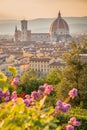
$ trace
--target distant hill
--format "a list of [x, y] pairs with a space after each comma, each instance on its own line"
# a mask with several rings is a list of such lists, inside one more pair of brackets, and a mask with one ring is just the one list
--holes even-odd
[[[39, 18], [37, 19], [29, 20], [28, 23], [28, 29], [31, 29], [31, 32], [35, 32], [36, 33], [41, 32], [46, 33], [44, 32], [49, 32], [50, 26], [53, 21], [55, 18]], [[87, 32], [87, 17], [64, 17], [64, 18], [67, 22], [70, 28], [70, 33], [74, 33]], [[15, 30], [15, 26], [17, 25], [18, 29], [21, 29], [20, 21], [18, 20], [0, 20], [0, 34], [8, 34], [13, 35]]]

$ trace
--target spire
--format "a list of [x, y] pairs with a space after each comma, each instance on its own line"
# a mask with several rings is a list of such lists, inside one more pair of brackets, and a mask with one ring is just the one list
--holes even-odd
[[59, 9], [58, 16], [59, 17], [61, 17], [61, 14]]
[[15, 32], [17, 32], [17, 26], [15, 26]]

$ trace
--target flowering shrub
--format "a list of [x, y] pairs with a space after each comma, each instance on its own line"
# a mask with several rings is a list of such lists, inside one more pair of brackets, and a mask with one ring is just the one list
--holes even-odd
[[12, 86], [15, 86], [19, 84], [19, 79], [17, 78], [13, 78], [12, 82], [11, 83]]
[[69, 94], [70, 98], [74, 99], [77, 95], [77, 90], [78, 89], [74, 88], [70, 91], [69, 90]]
[[[59, 120], [55, 117], [63, 113], [65, 113], [69, 111], [70, 108], [71, 110], [71, 105], [68, 103], [70, 99], [74, 99], [77, 94], [77, 89], [75, 89], [75, 88], [70, 91], [69, 94], [68, 100], [65, 100], [64, 102], [60, 100], [57, 101], [55, 108], [51, 106], [52, 107], [46, 108], [44, 107], [44, 103], [47, 97], [54, 89], [52, 85], [44, 84], [44, 85], [39, 87], [38, 91], [33, 91], [30, 95], [26, 94], [25, 93], [20, 96], [18, 96], [16, 91], [13, 91], [11, 94], [9, 90], [4, 90], [4, 88], [0, 89], [0, 99], [1, 103], [0, 108], [0, 129], [3, 130], [11, 130], [15, 129], [20, 130], [61, 130], [62, 128], [63, 127], [59, 124]], [[68, 122], [65, 128], [67, 130], [74, 130], [75, 125], [76, 126], [80, 126], [80, 122], [74, 117], [72, 117]], [[17, 86], [19, 83], [19, 79], [15, 77], [15, 78], [12, 79], [11, 84], [13, 86]], [[14, 76], [16, 76], [17, 72], [15, 68], [10, 67], [10, 72], [13, 73]], [[6, 82], [6, 80], [2, 80], [5, 82]], [[1, 79], [3, 77], [1, 76], [0, 76]], [[5, 79], [7, 78], [4, 75]]]

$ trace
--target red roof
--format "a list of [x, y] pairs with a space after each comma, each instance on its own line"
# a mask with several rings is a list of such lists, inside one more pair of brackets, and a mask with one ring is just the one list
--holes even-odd
[[59, 29], [66, 29], [64, 30], [69, 31], [69, 28], [67, 22], [62, 18], [60, 13], [59, 12], [57, 19], [53, 21], [53, 22], [50, 27], [50, 32], [57, 31]]

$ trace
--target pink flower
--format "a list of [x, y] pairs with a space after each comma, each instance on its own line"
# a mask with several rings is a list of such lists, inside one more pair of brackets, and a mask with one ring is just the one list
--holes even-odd
[[38, 92], [42, 95], [47, 94], [45, 95], [49, 95], [53, 90], [53, 86], [52, 85], [48, 85], [46, 82], [43, 86], [40, 86]]
[[60, 100], [58, 100], [56, 104], [57, 105], [62, 106], [63, 104], [64, 103]]
[[52, 85], [44, 84], [44, 89], [45, 87], [44, 94], [49, 95], [53, 90], [53, 86]]
[[11, 96], [12, 101], [15, 103], [17, 98], [17, 93], [18, 92], [14, 91]]
[[24, 102], [28, 108], [30, 105], [33, 101], [31, 97], [29, 96], [31, 95], [26, 95], [25, 98], [27, 99], [24, 99]]
[[49, 85], [46, 83], [42, 86], [45, 88]]
[[67, 122], [70, 124], [74, 126], [80, 126], [82, 124], [78, 121], [77, 121], [75, 117], [74, 117], [70, 118], [71, 119]]
[[74, 121], [76, 122], [73, 122], [73, 126], [80, 126], [82, 124], [78, 121]]
[[19, 84], [20, 83], [18, 78], [16, 77], [15, 79], [14, 77], [11, 83], [12, 86], [15, 86]]
[[70, 125], [67, 125], [66, 128], [66, 130], [74, 130], [74, 126]]
[[64, 108], [63, 112], [68, 112], [71, 107], [71, 105], [66, 103], [63, 103]]
[[71, 119], [67, 122], [71, 124], [77, 120], [75, 119], [77, 118], [74, 117], [70, 118]]
[[26, 100], [27, 99], [30, 99], [30, 95], [26, 94], [28, 95], [25, 95]]
[[70, 90], [68, 96], [69, 94], [70, 98], [74, 99], [77, 95], [77, 89], [76, 88], [72, 88], [74, 89]]
[[44, 86], [40, 86], [39, 89], [40, 92], [43, 93], [44, 93], [45, 87]]

